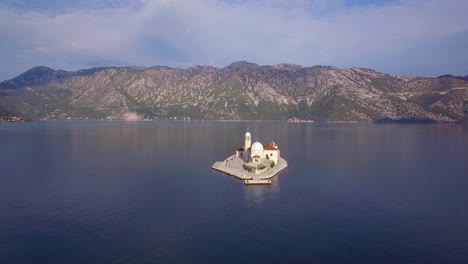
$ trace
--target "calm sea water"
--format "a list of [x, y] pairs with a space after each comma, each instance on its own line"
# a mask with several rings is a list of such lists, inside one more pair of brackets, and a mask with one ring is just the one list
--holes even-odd
[[[268, 122], [221, 123], [217, 122], [40, 122], [34, 123], [0, 125], [0, 263], [468, 263], [468, 127], [461, 125], [441, 125], [299, 124]], [[230, 155], [243, 144], [243, 135], [247, 128], [264, 144], [276, 140], [290, 166], [276, 178], [271, 186], [245, 186], [238, 180], [210, 169], [213, 163]]]

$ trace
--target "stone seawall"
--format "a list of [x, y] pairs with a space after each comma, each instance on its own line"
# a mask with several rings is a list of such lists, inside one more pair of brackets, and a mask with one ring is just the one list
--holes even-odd
[[229, 157], [223, 161], [215, 162], [211, 167], [216, 170], [235, 177], [242, 180], [252, 180], [257, 181], [274, 178], [279, 172], [284, 170], [288, 165], [287, 161], [280, 157], [278, 163], [272, 168], [268, 167], [264, 172], [260, 174], [256, 174], [253, 172], [249, 172], [243, 168], [244, 161], [235, 155]]

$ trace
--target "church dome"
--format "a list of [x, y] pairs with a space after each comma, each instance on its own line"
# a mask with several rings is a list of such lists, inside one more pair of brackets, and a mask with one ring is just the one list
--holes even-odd
[[252, 153], [253, 152], [257, 152], [258, 151], [263, 152], [263, 145], [259, 142], [258, 141], [254, 143], [253, 144], [251, 148]]

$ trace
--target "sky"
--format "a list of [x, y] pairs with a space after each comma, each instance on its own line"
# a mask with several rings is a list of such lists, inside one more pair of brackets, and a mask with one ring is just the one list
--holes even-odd
[[286, 63], [298, 64], [303, 66], [328, 65], [340, 68], [364, 67], [387, 73], [409, 76], [436, 76], [448, 73], [463, 76], [468, 74], [468, 0], [254, 0], [40, 0], [0, 0], [0, 80], [10, 79], [34, 66], [43, 65], [56, 69], [73, 70], [102, 66], [148, 66], [163, 65], [184, 68], [199, 64], [224, 67], [236, 61], [244, 60], [263, 65]]

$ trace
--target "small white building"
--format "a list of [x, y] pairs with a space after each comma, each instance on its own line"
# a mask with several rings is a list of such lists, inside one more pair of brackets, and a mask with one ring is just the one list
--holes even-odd
[[275, 164], [278, 164], [280, 156], [280, 151], [278, 146], [273, 140], [272, 142], [267, 145], [266, 144], [263, 148], [264, 150], [264, 154], [267, 160], [268, 159], [269, 159], [275, 162]]

